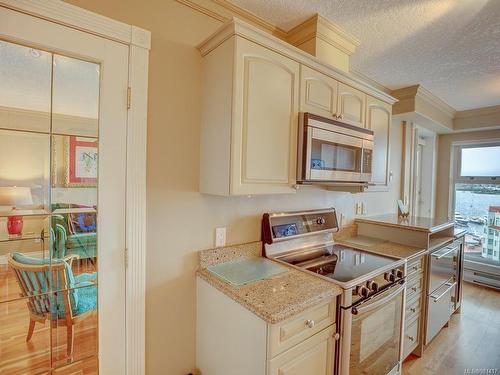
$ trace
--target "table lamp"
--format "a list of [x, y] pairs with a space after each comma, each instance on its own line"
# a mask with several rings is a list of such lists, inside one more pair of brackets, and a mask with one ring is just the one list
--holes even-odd
[[[33, 203], [31, 192], [31, 189], [28, 187], [18, 187], [15, 186], [11, 187], [0, 187], [0, 206], [12, 206], [12, 211], [16, 211], [16, 206], [21, 206], [32, 205]], [[9, 235], [17, 235], [21, 234], [23, 227], [23, 216], [19, 216], [14, 214], [15, 215], [8, 216], [7, 228]]]

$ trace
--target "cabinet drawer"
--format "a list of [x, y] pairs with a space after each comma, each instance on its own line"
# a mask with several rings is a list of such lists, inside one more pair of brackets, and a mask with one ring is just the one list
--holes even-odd
[[407, 301], [414, 299], [417, 295], [421, 295], [423, 284], [423, 275], [424, 274], [420, 273], [418, 274], [413, 276], [407, 280], [406, 292], [406, 297]]
[[408, 322], [412, 320], [417, 316], [420, 315], [422, 298], [419, 297], [414, 299], [407, 302], [405, 313], [405, 322]]
[[267, 375], [332, 375], [334, 366], [335, 324], [327, 328], [285, 352], [268, 361]]
[[268, 326], [268, 358], [272, 358], [277, 355], [307, 339], [331, 325], [335, 322], [336, 305], [335, 300], [331, 300], [330, 302], [308, 310], [283, 322]]
[[417, 273], [422, 272], [423, 268], [423, 261], [424, 257], [420, 257], [417, 259], [412, 260], [408, 263], [407, 270], [407, 276], [410, 278], [412, 274], [413, 275]]
[[418, 333], [419, 324], [419, 320], [417, 318], [410, 326], [406, 327], [404, 335], [403, 344], [403, 358], [406, 358], [415, 348], [418, 344], [419, 340]]
[[451, 292], [453, 284], [449, 285], [446, 283], [431, 294], [428, 298], [428, 318], [426, 330], [425, 342], [426, 346], [437, 334], [445, 324], [449, 321], [451, 313]]

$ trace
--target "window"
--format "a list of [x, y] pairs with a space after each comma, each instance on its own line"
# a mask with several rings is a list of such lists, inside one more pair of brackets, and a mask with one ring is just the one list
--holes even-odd
[[455, 221], [457, 226], [467, 230], [465, 241], [465, 254], [466, 268], [479, 267], [483, 266], [488, 267], [488, 272], [500, 275], [500, 243], [499, 239], [500, 227], [500, 141], [495, 144], [479, 145], [481, 144], [455, 146], [455, 162], [454, 185], [455, 189], [454, 200]]
[[500, 146], [484, 146], [482, 147], [469, 147], [471, 148], [464, 147], [462, 150], [460, 176], [475, 177], [493, 177], [500, 176], [500, 163], [491, 162], [500, 160]]

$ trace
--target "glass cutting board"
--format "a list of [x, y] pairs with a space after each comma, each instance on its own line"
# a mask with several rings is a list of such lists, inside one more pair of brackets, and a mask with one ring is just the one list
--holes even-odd
[[289, 269], [265, 258], [250, 258], [246, 259], [228, 262], [207, 267], [209, 271], [233, 286], [242, 286], [259, 280], [266, 279], [285, 272]]

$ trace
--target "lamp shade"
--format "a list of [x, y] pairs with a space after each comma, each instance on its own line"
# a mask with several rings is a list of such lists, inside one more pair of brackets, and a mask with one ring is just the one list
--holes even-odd
[[13, 187], [0, 187], [0, 206], [19, 206], [32, 205], [33, 201], [30, 187]]

